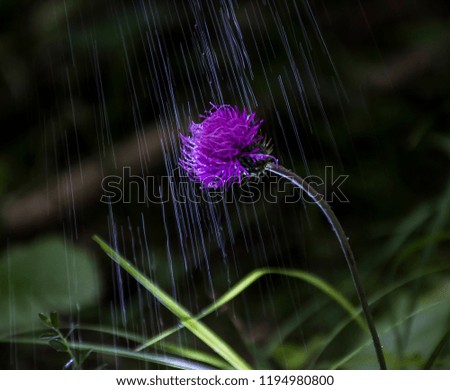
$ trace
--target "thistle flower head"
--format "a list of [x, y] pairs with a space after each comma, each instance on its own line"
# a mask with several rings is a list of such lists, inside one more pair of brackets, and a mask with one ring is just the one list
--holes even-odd
[[190, 134], [186, 136], [181, 135], [182, 147], [181, 151], [180, 166], [185, 169], [189, 177], [200, 182], [204, 188], [219, 189], [228, 187], [237, 182], [240, 183], [246, 178], [263, 174], [266, 167], [271, 161], [277, 161], [271, 154], [270, 142], [260, 134], [260, 127], [263, 121], [255, 119], [255, 113], [247, 113], [245, 108], [240, 112], [238, 108], [227, 105], [212, 105], [212, 108], [201, 116], [204, 120], [199, 123], [192, 122], [189, 127]]

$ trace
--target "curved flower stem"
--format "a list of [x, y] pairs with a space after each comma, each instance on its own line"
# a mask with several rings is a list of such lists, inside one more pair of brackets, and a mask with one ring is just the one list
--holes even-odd
[[288, 180], [306, 193], [319, 207], [331, 225], [334, 232], [339, 242], [340, 246], [348, 265], [358, 297], [360, 301], [368, 326], [376, 353], [380, 369], [387, 369], [386, 364], [380, 341], [373, 318], [371, 314], [364, 289], [360, 278], [355, 259], [346, 235], [338, 219], [325, 199], [323, 195], [319, 193], [314, 189], [302, 178], [296, 174], [280, 165], [276, 166], [271, 163], [266, 167], [266, 171], [273, 173]]

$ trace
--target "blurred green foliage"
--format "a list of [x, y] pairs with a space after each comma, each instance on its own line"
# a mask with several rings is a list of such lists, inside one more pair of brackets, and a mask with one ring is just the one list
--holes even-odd
[[10, 334], [36, 329], [39, 322], [37, 313], [47, 310], [55, 310], [67, 315], [76, 316], [78, 311], [96, 304], [100, 296], [102, 288], [102, 282], [93, 257], [86, 249], [76, 247], [55, 236], [42, 236], [37, 240], [25, 245], [9, 248], [0, 256], [0, 310], [2, 314], [0, 318], [0, 334]]

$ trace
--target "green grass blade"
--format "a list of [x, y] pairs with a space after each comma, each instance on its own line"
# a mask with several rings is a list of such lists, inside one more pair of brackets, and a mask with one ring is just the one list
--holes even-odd
[[[159, 350], [165, 351], [173, 355], [202, 363], [206, 363], [211, 366], [217, 369], [231, 369], [233, 368], [222, 359], [204, 352], [184, 347], [180, 347], [173, 344], [165, 343], [155, 347]], [[81, 331], [91, 331], [110, 335], [123, 338], [129, 340], [142, 344], [146, 340], [142, 336], [132, 332], [110, 327], [91, 325], [85, 325], [76, 328]]]
[[[320, 290], [336, 302], [355, 319], [362, 329], [367, 330], [365, 323], [360, 314], [359, 309], [355, 308], [342, 294], [322, 279], [309, 273], [298, 270], [291, 270], [279, 268], [261, 268], [253, 271], [235, 285], [211, 305], [202, 310], [194, 319], [199, 320], [208, 315], [214, 312], [240, 294], [259, 279], [267, 275], [278, 275], [295, 278], [303, 281], [309, 283]], [[136, 349], [139, 351], [145, 349], [178, 331], [182, 327], [178, 326], [169, 329], [152, 338]]]
[[[137, 346], [136, 351], [141, 351], [155, 344], [160, 342], [171, 335], [175, 333], [179, 330], [183, 329], [183, 325], [181, 323], [180, 326], [175, 326], [168, 329], [162, 332], [143, 343], [138, 347]], [[199, 315], [194, 318], [197, 320], [201, 319], [205, 316], [201, 316]]]
[[[447, 301], [442, 301], [438, 302], [435, 302], [419, 309], [414, 312], [410, 314], [393, 325], [382, 331], [382, 334], [386, 334], [391, 331], [399, 327], [416, 316], [436, 307], [443, 304], [447, 304]], [[371, 344], [371, 340], [363, 343], [356, 348], [344, 357], [330, 367], [329, 368], [330, 370], [334, 370], [342, 368], [342, 366], [352, 359], [355, 356], [363, 349]]]
[[97, 353], [101, 353], [107, 355], [116, 356], [138, 360], [146, 361], [161, 364], [169, 367], [187, 370], [203, 370], [212, 369], [212, 367], [201, 364], [184, 359], [181, 359], [176, 357], [160, 355], [159, 354], [139, 353], [126, 349], [113, 346], [108, 346], [86, 343], [78, 344], [80, 343], [70, 343], [71, 348], [81, 350], [92, 350]]
[[187, 310], [178, 303], [171, 297], [150, 280], [130, 263], [116, 252], [107, 244], [97, 236], [93, 236], [93, 240], [98, 243], [108, 256], [119, 265], [154, 296], [157, 300], [176, 316], [185, 327], [200, 339], [233, 367], [237, 369], [252, 369], [225, 341], [218, 336], [208, 327], [199, 321]]
[[[173, 368], [187, 370], [209, 370], [215, 368], [208, 365], [204, 365], [181, 358], [164, 355], [148, 353], [137, 352], [115, 346], [108, 346], [91, 343], [69, 343], [69, 346], [73, 349], [81, 351], [87, 351], [91, 350], [96, 353], [115, 357], [119, 357], [153, 363]], [[47, 341], [35, 338], [20, 337], [14, 339], [4, 340], [0, 339], [0, 343], [4, 342], [22, 344], [44, 345], [48, 345]]]
[[187, 359], [198, 362], [205, 363], [217, 369], [221, 369], [228, 370], [233, 369], [233, 367], [220, 358], [213, 356], [202, 351], [185, 347], [185, 346], [181, 347], [174, 344], [168, 343], [164, 343], [161, 347], [161, 349], [174, 355], [186, 358]]
[[364, 321], [358, 314], [358, 310], [340, 293], [330, 285], [322, 279], [309, 273], [298, 270], [293, 270], [278, 268], [261, 268], [253, 271], [240, 281], [213, 304], [202, 311], [199, 315], [203, 316], [212, 313], [241, 293], [256, 281], [264, 276], [271, 275], [278, 275], [295, 278], [301, 280], [310, 284], [317, 288], [334, 300], [355, 319], [362, 328], [366, 330], [367, 329]]
[[360, 314], [360, 310], [352, 305], [338, 290], [322, 279], [312, 274], [298, 270], [270, 269], [269, 267], [267, 274], [277, 274], [299, 279], [310, 284], [320, 290], [341, 306], [346, 311], [350, 314], [350, 318], [354, 319], [364, 331], [368, 332], [367, 326]]
[[450, 330], [448, 330], [441, 339], [425, 363], [423, 367], [423, 369], [427, 370], [431, 370], [435, 362], [441, 353], [443, 352], [450, 341]]
[[[232, 367], [223, 360], [217, 357], [202, 351], [193, 350], [185, 347], [181, 347], [167, 343], [162, 344], [164, 345], [155, 346], [158, 350], [167, 352], [177, 357], [185, 358], [191, 361], [189, 364], [195, 364], [195, 362], [206, 363], [214, 369], [232, 369]], [[70, 328], [79, 331], [89, 331], [109, 335], [142, 344], [146, 340], [143, 336], [133, 332], [127, 331], [113, 327], [94, 325], [84, 325]], [[34, 328], [15, 336], [7, 335], [0, 338], [0, 343], [5, 343], [18, 340], [30, 340], [30, 336], [32, 336], [37, 332]], [[42, 338], [31, 340], [40, 340], [35, 344], [42, 344]], [[69, 329], [59, 328], [63, 332]], [[138, 353], [134, 356], [140, 356]], [[47, 340], [44, 344], [48, 344]], [[138, 359], [142, 361], [146, 359]]]
[[440, 231], [434, 233], [428, 234], [420, 239], [407, 246], [400, 253], [396, 258], [395, 261], [399, 263], [416, 253], [430, 245], [449, 240], [450, 238], [450, 230]]
[[[439, 267], [432, 269], [428, 269], [424, 271], [413, 274], [406, 277], [399, 281], [384, 288], [376, 294], [373, 298], [369, 300], [370, 305], [373, 305], [402, 287], [411, 283], [428, 275], [432, 275], [436, 273], [447, 272], [450, 268], [450, 267], [447, 266], [443, 267]], [[345, 319], [337, 324], [333, 330], [324, 341], [322, 347], [316, 352], [315, 356], [311, 359], [309, 368], [314, 367], [319, 359], [326, 349], [337, 337], [341, 333], [344, 328], [350, 324], [351, 320], [349, 319]], [[366, 344], [369, 345], [370, 341]]]

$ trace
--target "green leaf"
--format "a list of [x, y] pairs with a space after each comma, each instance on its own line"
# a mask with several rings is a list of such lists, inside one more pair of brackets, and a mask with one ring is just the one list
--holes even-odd
[[59, 321], [57, 312], [53, 311], [50, 313], [50, 317], [51, 325], [55, 328], [59, 328]]
[[166, 343], [161, 346], [162, 350], [175, 355], [183, 357], [187, 359], [209, 364], [215, 368], [228, 370], [234, 368], [231, 366], [221, 359], [204, 352], [198, 350], [185, 347], [186, 346], [180, 347], [173, 344]]
[[13, 246], [6, 252], [0, 255], [0, 315], [0, 333], [7, 333], [11, 334], [21, 332], [24, 328], [37, 327], [39, 319], [47, 328], [53, 326], [52, 322], [56, 319], [55, 315], [48, 316], [42, 313], [50, 311], [56, 311], [60, 313], [67, 313], [96, 303], [101, 291], [100, 275], [95, 264], [95, 260], [89, 252], [66, 241], [61, 237], [52, 236], [42, 238], [25, 245]]
[[237, 369], [250, 369], [250, 366], [222, 339], [217, 335], [208, 327], [194, 318], [192, 314], [150, 280], [125, 259], [117, 253], [102, 240], [97, 236], [92, 237], [100, 246], [110, 258], [118, 264], [145, 288], [162, 304], [178, 318], [184, 326], [200, 339], [232, 366]]
[[52, 339], [48, 341], [48, 344], [57, 351], [60, 352], [67, 352], [68, 350], [67, 346], [59, 339]]
[[50, 327], [52, 326], [51, 321], [45, 314], [41, 313], [38, 314], [39, 318], [44, 325], [48, 327]]
[[[322, 279], [312, 274], [298, 270], [293, 270], [278, 268], [262, 268], [254, 271], [249, 274], [240, 281], [211, 305], [202, 310], [194, 319], [199, 320], [216, 311], [221, 307], [233, 299], [249, 287], [259, 279], [264, 276], [271, 275], [279, 275], [294, 278], [308, 283], [319, 289], [337, 303], [355, 319], [362, 329], [367, 330], [365, 323], [360, 314], [359, 310], [352, 305], [342, 294]], [[169, 336], [183, 327], [177, 326], [162, 332], [136, 349], [139, 351], [145, 349]]]

